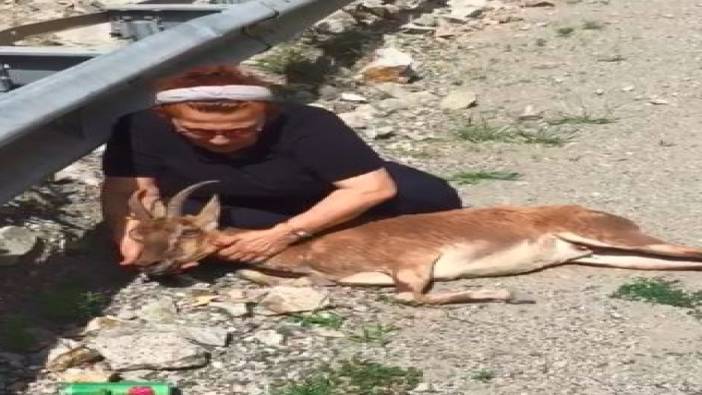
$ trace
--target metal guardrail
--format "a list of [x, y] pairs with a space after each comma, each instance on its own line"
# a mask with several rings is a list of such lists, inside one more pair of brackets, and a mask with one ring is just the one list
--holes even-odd
[[[165, 74], [184, 70], [197, 65], [239, 62], [301, 32], [309, 26], [351, 2], [353, 0], [251, 0], [241, 3], [234, 3], [215, 13], [179, 23], [112, 52], [101, 54], [84, 51], [81, 55], [66, 49], [63, 54], [69, 67], [0, 95], [0, 202], [6, 202], [29, 187], [87, 154], [106, 141], [116, 118], [126, 113], [148, 107], [154, 98], [148, 86], [157, 78]], [[11, 56], [0, 46], [0, 63]], [[61, 49], [55, 48], [50, 56], [55, 60], [61, 57]]]

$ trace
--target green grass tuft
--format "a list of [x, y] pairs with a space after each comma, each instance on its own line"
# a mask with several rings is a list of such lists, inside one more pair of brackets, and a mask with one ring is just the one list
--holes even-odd
[[334, 369], [327, 366], [321, 368], [300, 382], [296, 383], [290, 383], [277, 389], [273, 394], [277, 395], [397, 395], [406, 394], [418, 385], [422, 377], [422, 372], [415, 368], [404, 369], [399, 367], [385, 365], [378, 363], [354, 358], [354, 359], [342, 361], [338, 367]]
[[470, 377], [474, 380], [477, 381], [485, 383], [490, 381], [495, 377], [495, 373], [491, 370], [487, 369], [481, 369], [472, 373]]
[[466, 126], [459, 128], [456, 133], [460, 138], [474, 143], [478, 143], [490, 141], [501, 142], [512, 142], [514, 138], [510, 125], [498, 126], [490, 125], [486, 120], [482, 120], [479, 124], [474, 124], [470, 123]]
[[644, 278], [638, 278], [632, 282], [625, 284], [619, 287], [617, 291], [612, 294], [611, 297], [627, 300], [638, 301], [645, 301], [651, 303], [669, 305], [679, 307], [694, 308], [702, 304], [702, 291], [690, 293], [675, 287], [676, 281], [669, 281], [656, 278], [652, 279]]
[[560, 146], [571, 140], [574, 136], [574, 131], [566, 131], [556, 125], [551, 125], [547, 124], [536, 127], [527, 127], [520, 123], [516, 123], [499, 126], [492, 125], [484, 119], [477, 123], [470, 122], [465, 126], [457, 128], [455, 132], [459, 138], [473, 143], [496, 142], [508, 143], [537, 144], [548, 146]]
[[518, 172], [496, 171], [483, 171], [471, 172], [465, 171], [467, 172], [460, 172], [448, 177], [448, 180], [461, 185], [473, 185], [485, 180], [499, 180], [510, 181], [517, 180], [522, 177]]
[[559, 27], [561, 28], [557, 28], [556, 31], [557, 35], [561, 37], [567, 37], [571, 35], [575, 30], [573, 27]]
[[605, 117], [596, 117], [586, 112], [581, 113], [583, 114], [561, 114], [561, 117], [545, 120], [548, 124], [553, 126], [568, 125], [591, 124], [597, 124], [597, 125], [614, 123], [616, 119], [604, 116]]
[[604, 29], [605, 25], [597, 21], [593, 21], [591, 20], [589, 21], [585, 21], [583, 24], [582, 28], [586, 30], [599, 30]]
[[370, 326], [362, 327], [361, 332], [349, 336], [349, 339], [356, 342], [365, 343], [375, 343], [384, 346], [390, 342], [389, 335], [399, 329], [391, 325], [376, 324]]
[[345, 318], [337, 314], [330, 312], [317, 312], [319, 313], [307, 314], [297, 314], [290, 317], [290, 320], [301, 325], [303, 327], [309, 328], [310, 327], [315, 326], [334, 329], [339, 329], [343, 324]]

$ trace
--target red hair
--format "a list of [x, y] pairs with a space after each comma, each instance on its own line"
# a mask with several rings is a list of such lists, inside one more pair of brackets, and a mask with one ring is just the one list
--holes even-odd
[[[216, 65], [218, 66], [202, 66], [191, 69], [183, 73], [165, 78], [156, 82], [155, 86], [158, 91], [199, 86], [236, 85], [246, 85], [269, 86], [269, 84], [255, 76], [246, 73], [234, 66]], [[156, 105], [153, 110], [169, 118], [178, 115], [183, 107], [188, 107], [197, 111], [226, 113], [250, 106], [260, 107], [269, 117], [275, 112], [276, 107], [272, 102], [250, 101], [216, 100], [218, 101], [196, 101]]]

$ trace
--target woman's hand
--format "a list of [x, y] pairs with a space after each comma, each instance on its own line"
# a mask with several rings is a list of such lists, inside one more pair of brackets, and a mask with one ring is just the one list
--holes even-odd
[[273, 256], [282, 251], [296, 240], [291, 228], [285, 224], [281, 224], [269, 229], [243, 232], [232, 235], [220, 235], [214, 243], [221, 248], [215, 255], [221, 259], [232, 261], [237, 261], [257, 263], [261, 262]]
[[134, 264], [142, 253], [144, 249], [144, 244], [129, 236], [131, 231], [138, 226], [139, 222], [133, 219], [127, 219], [125, 222], [121, 231], [116, 232], [114, 236], [115, 243], [116, 243], [122, 256], [122, 260], [118, 263], [121, 265], [126, 266]]
[[122, 256], [122, 260], [120, 261], [120, 265], [130, 265], [134, 264], [141, 254], [144, 248], [143, 244], [125, 235], [119, 242], [119, 249]]

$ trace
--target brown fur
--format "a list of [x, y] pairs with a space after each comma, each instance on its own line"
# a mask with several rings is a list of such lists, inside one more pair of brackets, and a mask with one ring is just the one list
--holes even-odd
[[[566, 263], [575, 263], [636, 269], [677, 270], [702, 270], [702, 250], [668, 243], [643, 233], [635, 223], [619, 216], [574, 205], [557, 206], [469, 208], [422, 214], [406, 215], [338, 228], [291, 246], [265, 262], [249, 268], [260, 272], [306, 277], [316, 283], [320, 282], [361, 285], [395, 285], [398, 299], [409, 302], [435, 304], [492, 300], [516, 302], [516, 296], [506, 290], [490, 290], [437, 293], [427, 292], [432, 282], [464, 278], [520, 274]], [[147, 273], [153, 264], [158, 262], [162, 270], [164, 258], [173, 269], [183, 263], [199, 259], [217, 250], [210, 242], [217, 232], [241, 232], [241, 228], [215, 230], [220, 205], [214, 198], [199, 215], [168, 218], [143, 218], [137, 232], [143, 235], [146, 258], [140, 261]], [[277, 282], [276, 276], [262, 275], [249, 277], [265, 283]], [[184, 229], [200, 234], [196, 237], [178, 238]]]

